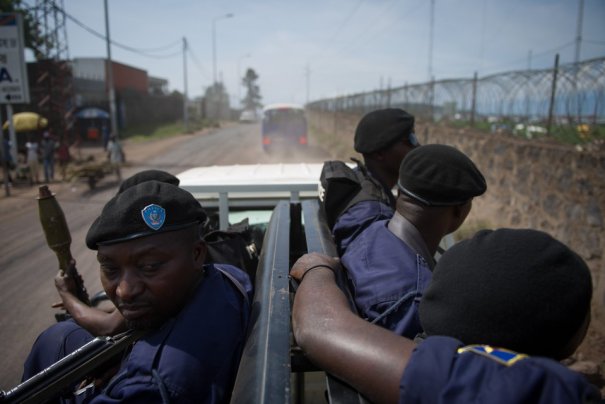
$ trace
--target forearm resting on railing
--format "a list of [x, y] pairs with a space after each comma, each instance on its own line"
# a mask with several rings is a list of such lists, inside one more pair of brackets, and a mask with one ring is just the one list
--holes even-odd
[[331, 269], [319, 268], [308, 272], [296, 292], [292, 314], [293, 328], [296, 341], [311, 361], [321, 368], [348, 383], [374, 402], [397, 402], [399, 395], [399, 383], [405, 367], [414, 347], [414, 343], [387, 330], [371, 324], [360, 318], [350, 310], [348, 301], [336, 284]]

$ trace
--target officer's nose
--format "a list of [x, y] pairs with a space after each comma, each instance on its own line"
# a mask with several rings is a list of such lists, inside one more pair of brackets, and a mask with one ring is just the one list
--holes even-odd
[[116, 294], [119, 299], [123, 302], [128, 302], [133, 300], [139, 295], [140, 295], [144, 288], [143, 282], [135, 271], [129, 270], [125, 270], [122, 274], [117, 286], [116, 290]]

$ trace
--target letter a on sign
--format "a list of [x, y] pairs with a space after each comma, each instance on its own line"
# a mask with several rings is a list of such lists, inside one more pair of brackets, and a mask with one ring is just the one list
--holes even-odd
[[0, 82], [1, 82], [5, 81], [12, 82], [12, 78], [11, 78], [10, 74], [6, 68], [2, 67], [1, 69], [0, 67]]

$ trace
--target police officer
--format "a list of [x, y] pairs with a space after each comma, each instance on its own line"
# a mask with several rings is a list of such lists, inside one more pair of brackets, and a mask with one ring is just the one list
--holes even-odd
[[486, 180], [472, 161], [463, 153], [451, 146], [434, 144], [421, 146], [409, 152], [401, 164], [398, 185], [397, 210], [391, 218], [373, 222], [352, 241], [341, 258], [360, 315], [366, 319], [410, 338], [422, 331], [418, 318], [418, 301], [430, 280], [435, 263], [434, 257], [441, 239], [459, 228], [471, 210], [472, 200], [486, 191]]
[[484, 230], [450, 248], [437, 263], [432, 282], [420, 303], [420, 319], [428, 335], [424, 341], [417, 343], [361, 319], [352, 312], [344, 295], [336, 285], [333, 271], [337, 270], [337, 260], [317, 254], [304, 255], [292, 268], [291, 276], [302, 280], [295, 296], [292, 315], [294, 336], [299, 346], [316, 365], [348, 383], [374, 402], [427, 403], [441, 402], [456, 403], [577, 403], [600, 402], [600, 392], [582, 376], [568, 369], [558, 362], [572, 353], [580, 344], [589, 325], [592, 288], [590, 271], [581, 258], [567, 247], [544, 232], [526, 229]]
[[363, 156], [365, 168], [361, 164], [359, 169], [366, 169], [368, 173], [382, 185], [385, 191], [390, 197], [390, 205], [395, 209], [395, 200], [391, 191], [397, 182], [400, 165], [406, 154], [419, 145], [414, 130], [415, 117], [402, 109], [388, 108], [370, 112], [361, 119], [356, 129], [354, 139], [354, 149]]
[[[118, 371], [103, 388], [90, 387], [77, 400], [97, 402], [121, 401], [130, 402], [222, 402], [228, 399], [243, 347], [250, 308], [251, 284], [247, 275], [237, 268], [226, 265], [205, 265], [206, 246], [200, 238], [199, 227], [206, 217], [204, 210], [190, 193], [171, 184], [152, 180], [136, 184], [119, 193], [107, 203], [88, 231], [86, 245], [97, 252], [103, 288], [130, 328], [148, 330], [142, 339], [138, 340], [121, 363]], [[73, 321], [65, 321], [54, 325], [40, 335], [35, 343], [25, 365], [24, 380], [30, 377], [94, 337]]]
[[342, 187], [337, 185], [338, 190], [334, 192], [326, 177], [342, 184], [340, 176], [345, 175], [348, 168], [342, 161], [329, 161], [323, 164], [322, 183], [325, 189], [323, 200], [328, 222], [337, 238], [337, 246], [341, 252], [346, 248], [346, 240], [339, 242], [361, 231], [372, 221], [390, 217], [395, 209], [395, 200], [392, 190], [397, 182], [400, 164], [406, 154], [419, 145], [414, 132], [414, 116], [399, 108], [388, 108], [373, 111], [365, 115], [360, 121], [355, 131], [354, 140], [354, 150], [363, 155], [363, 163], [353, 158], [357, 164], [353, 175], [358, 188], [354, 188], [346, 195], [342, 195]]
[[[86, 305], [77, 297], [76, 283], [67, 275], [65, 271], [59, 271], [55, 278], [55, 286], [62, 301], [53, 305], [56, 309], [59, 307], [65, 309], [77, 324], [94, 336], [98, 336], [115, 335], [126, 330], [126, 322], [120, 311], [114, 307], [108, 310]], [[163, 170], [149, 169], [137, 173], [128, 178], [121, 183], [117, 193], [121, 193], [127, 189], [142, 182], [154, 180], [178, 186], [180, 181], [177, 177]], [[72, 261], [71, 265], [76, 266], [75, 261]]]

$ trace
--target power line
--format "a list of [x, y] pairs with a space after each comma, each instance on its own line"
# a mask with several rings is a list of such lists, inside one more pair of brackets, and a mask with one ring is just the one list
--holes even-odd
[[[532, 59], [535, 59], [537, 57], [543, 56], [555, 53], [571, 46], [575, 43], [575, 39], [571, 41], [566, 43], [550, 49], [537, 53], [532, 53]], [[527, 62], [527, 57], [522, 58], [511, 61], [485, 66], [485, 70], [496, 70], [500, 68], [507, 68], [512, 65], [516, 65], [523, 62]]]
[[592, 40], [584, 39], [583, 38], [583, 42], [584, 42], [592, 44], [601, 45], [605, 45], [605, 41]]
[[[361, 48], [380, 33], [388, 29], [396, 23], [401, 23], [396, 19], [386, 26], [383, 24], [378, 24], [373, 26], [374, 30], [371, 35], [366, 35], [372, 26], [366, 24], [366, 28], [345, 45], [336, 50], [331, 52], [331, 56], [334, 58], [347, 52], [357, 50]], [[383, 16], [390, 14], [391, 10], [398, 4], [397, 0], [392, 2], [387, 3], [379, 12], [373, 20], [377, 21], [382, 20]], [[315, 63], [314, 69], [319, 72], [318, 67], [322, 67], [325, 63], [325, 57], [324, 60], [319, 60]], [[362, 44], [359, 43], [359, 39], [363, 37], [366, 39]]]
[[[110, 39], [110, 43], [121, 49], [147, 57], [157, 59], [166, 59], [181, 55], [181, 51], [180, 50], [167, 54], [153, 54], [147, 53], [155, 51], [167, 49], [179, 45], [181, 40], [175, 41], [167, 45], [161, 47], [150, 49], [139, 49], [126, 45], [120, 43]], [[91, 34], [107, 42], [107, 37], [103, 34], [91, 28], [74, 17], [53, 2], [52, 5], [57, 11], [61, 13], [67, 18], [77, 25]]]
[[[354, 6], [344, 19], [331, 36], [328, 40], [323, 43], [333, 43], [344, 27], [356, 13], [359, 9], [361, 5], [364, 0], [359, 0]], [[321, 50], [318, 55], [311, 58], [311, 60], [315, 59], [320, 60], [326, 50], [325, 46]]]
[[190, 46], [186, 48], [188, 49], [187, 50], [192, 59], [194, 63], [198, 68], [204, 77], [208, 79], [209, 80], [211, 79], [209, 74], [199, 61], [197, 57], [193, 52], [193, 51]]

